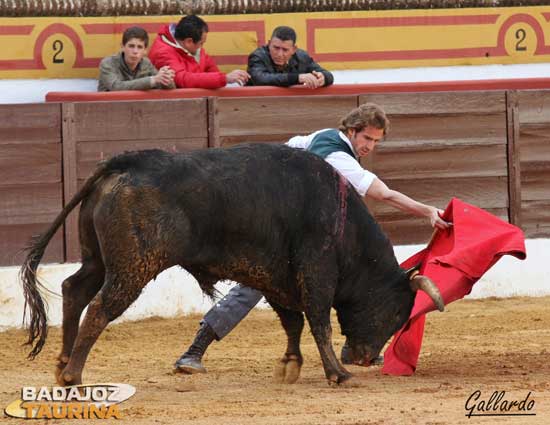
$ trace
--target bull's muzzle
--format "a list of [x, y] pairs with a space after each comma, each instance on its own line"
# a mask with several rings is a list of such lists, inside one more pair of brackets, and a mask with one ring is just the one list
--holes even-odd
[[352, 348], [352, 347], [347, 340], [342, 348], [341, 359], [343, 364], [351, 365], [352, 364], [362, 366], [370, 366], [373, 362], [373, 361], [378, 359], [378, 355], [372, 353], [369, 347], [365, 346], [356, 346]]

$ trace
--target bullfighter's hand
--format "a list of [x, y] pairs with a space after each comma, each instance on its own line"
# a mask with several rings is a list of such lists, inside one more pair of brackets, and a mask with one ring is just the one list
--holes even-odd
[[432, 226], [432, 227], [443, 230], [448, 228], [453, 225], [452, 224], [452, 223], [444, 221], [441, 217], [441, 215], [445, 212], [442, 210], [434, 207], [430, 207], [430, 222]]
[[325, 84], [325, 78], [323, 73], [316, 71], [312, 71], [312, 73], [317, 79], [318, 83], [318, 87], [323, 87]]
[[308, 88], [313, 89], [314, 89], [320, 86], [319, 85], [317, 78], [311, 73], [306, 73], [308, 74], [300, 74], [299, 77], [299, 81], [300, 83]]

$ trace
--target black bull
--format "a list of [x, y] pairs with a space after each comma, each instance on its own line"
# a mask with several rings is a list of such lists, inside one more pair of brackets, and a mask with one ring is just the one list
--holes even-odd
[[[243, 145], [227, 149], [210, 149], [187, 154], [172, 154], [158, 150], [128, 152], [102, 163], [58, 216], [47, 231], [33, 242], [21, 271], [26, 303], [30, 310], [29, 343], [34, 346], [29, 356], [33, 359], [43, 347], [47, 333], [47, 319], [35, 272], [48, 242], [70, 212], [81, 202], [79, 225], [82, 267], [63, 282], [63, 343], [56, 374], [59, 385], [81, 384], [83, 367], [90, 350], [107, 324], [118, 317], [136, 300], [147, 283], [167, 268], [180, 264], [197, 279], [203, 291], [211, 295], [218, 280], [230, 279], [260, 290], [277, 313], [288, 336], [288, 346], [275, 375], [283, 382], [295, 382], [303, 361], [299, 345], [306, 315], [320, 354], [328, 382], [342, 383], [351, 377], [337, 359], [332, 347], [330, 313], [334, 306], [342, 331], [350, 344], [353, 363], [366, 365], [378, 355], [385, 342], [409, 317], [417, 288], [427, 291], [441, 310], [443, 304], [437, 288], [426, 278], [412, 275], [399, 267], [390, 243], [355, 190], [326, 162], [313, 154], [284, 146]], [[88, 304], [87, 313], [79, 328], [80, 314]]]

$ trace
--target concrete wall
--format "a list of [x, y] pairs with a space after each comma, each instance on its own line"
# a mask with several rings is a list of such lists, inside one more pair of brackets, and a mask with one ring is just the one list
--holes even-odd
[[[469, 298], [527, 296], [539, 296], [550, 295], [550, 271], [547, 266], [550, 249], [550, 239], [532, 239], [526, 241], [527, 260], [521, 261], [509, 256], [503, 257], [475, 286]], [[185, 271], [175, 267], [161, 273], [155, 281], [150, 282], [139, 298], [118, 321], [142, 319], [153, 316], [170, 317], [197, 312], [206, 312], [212, 305], [211, 301], [203, 295], [195, 279]], [[22, 322], [24, 300], [18, 277], [18, 267], [0, 268], [0, 331], [10, 327], [20, 327]], [[51, 264], [39, 268], [40, 278], [51, 291], [60, 294], [62, 281], [78, 269], [79, 264]], [[50, 324], [59, 325], [62, 319], [62, 308], [61, 297], [47, 294]], [[395, 247], [398, 260], [402, 261], [421, 249], [424, 245], [408, 245]], [[218, 283], [218, 287], [223, 294], [230, 288], [230, 283]], [[260, 307], [267, 305], [261, 302]]]

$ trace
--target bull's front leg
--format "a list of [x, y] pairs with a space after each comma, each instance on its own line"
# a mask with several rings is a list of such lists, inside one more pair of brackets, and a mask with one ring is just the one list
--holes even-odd
[[291, 384], [295, 382], [299, 377], [303, 362], [303, 358], [300, 349], [300, 340], [304, 325], [304, 318], [302, 313], [286, 309], [268, 298], [268, 301], [278, 315], [287, 335], [287, 347], [284, 355], [277, 365], [274, 371], [274, 378], [276, 382]]
[[306, 317], [310, 325], [311, 330], [318, 348], [322, 361], [326, 376], [330, 384], [340, 384], [350, 379], [352, 376], [341, 364], [338, 360], [334, 352], [332, 345], [332, 331], [330, 321], [330, 312], [331, 306], [325, 302], [317, 304], [317, 300], [306, 307]]

